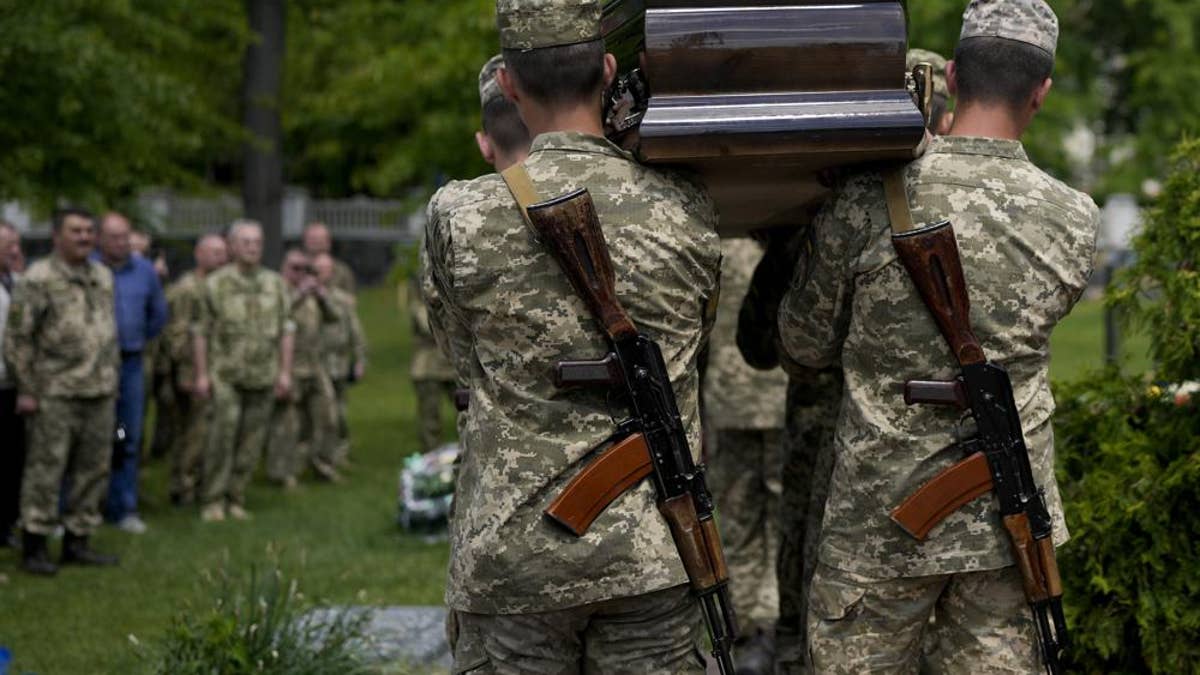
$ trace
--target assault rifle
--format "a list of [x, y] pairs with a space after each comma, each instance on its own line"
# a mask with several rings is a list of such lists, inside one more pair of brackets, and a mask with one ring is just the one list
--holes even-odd
[[734, 673], [731, 648], [738, 631], [728, 589], [729, 575], [713, 513], [713, 501], [705, 483], [703, 469], [695, 464], [659, 345], [639, 332], [615, 295], [612, 262], [588, 191], [581, 189], [561, 197], [527, 207], [528, 220], [549, 249], [607, 337], [612, 351], [601, 360], [564, 362], [556, 365], [556, 386], [601, 386], [614, 389], [629, 409], [630, 418], [619, 424], [613, 439], [616, 443], [588, 464], [551, 503], [545, 515], [580, 537], [608, 504], [647, 476], [652, 476], [659, 509], [668, 524], [693, 590], [702, 606], [720, 673]]
[[969, 298], [954, 232], [949, 220], [937, 224], [893, 235], [893, 245], [961, 368], [961, 373], [953, 382], [907, 381], [904, 394], [906, 404], [954, 405], [969, 412], [977, 428], [976, 436], [960, 444], [967, 459], [942, 471], [892, 511], [892, 518], [916, 539], [923, 540], [932, 528], [956, 509], [991, 490], [997, 495], [1002, 521], [1011, 541], [1013, 555], [1023, 579], [1025, 595], [1033, 611], [1046, 670], [1054, 675], [1062, 672], [1061, 658], [1070, 643], [1062, 607], [1062, 588], [1052, 537], [1052, 523], [1041, 489], [1035, 484], [1010, 379], [1004, 367], [988, 360], [969, 322]]

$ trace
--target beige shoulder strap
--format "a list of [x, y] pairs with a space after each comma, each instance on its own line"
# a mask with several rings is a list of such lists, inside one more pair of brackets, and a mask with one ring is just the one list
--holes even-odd
[[501, 175], [520, 208], [523, 216], [528, 224], [529, 221], [527, 211], [528, 207], [540, 201], [539, 197], [530, 177], [523, 163], [517, 163], [502, 171]]
[[914, 229], [905, 182], [905, 171], [906, 165], [901, 164], [894, 168], [885, 171], [883, 176], [887, 208], [892, 229], [894, 234], [899, 234]]

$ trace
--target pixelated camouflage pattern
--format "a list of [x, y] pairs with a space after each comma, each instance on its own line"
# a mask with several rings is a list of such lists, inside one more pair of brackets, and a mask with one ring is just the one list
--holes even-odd
[[168, 322], [161, 337], [163, 343], [162, 354], [174, 369], [177, 383], [183, 386], [190, 386], [194, 380], [194, 368], [192, 338], [193, 327], [201, 320], [205, 295], [205, 285], [202, 278], [193, 270], [186, 273], [166, 289], [166, 297], [168, 305]]
[[11, 368], [19, 393], [37, 397], [73, 397], [92, 398], [116, 394], [118, 381], [119, 355], [111, 272], [101, 263], [90, 261], [72, 267], [53, 254], [32, 264], [14, 287], [4, 339], [4, 358]]
[[473, 352], [472, 337], [464, 328], [447, 317], [445, 307], [433, 278], [432, 270], [428, 258], [428, 251], [422, 235], [419, 257], [419, 266], [417, 282], [417, 295], [426, 308], [429, 329], [440, 351], [455, 371], [457, 383], [465, 388], [470, 378], [470, 366]]
[[704, 386], [705, 423], [717, 429], [783, 429], [786, 376], [780, 368], [767, 371], [756, 369], [747, 364], [739, 350], [736, 338], [739, 311], [750, 284], [751, 276], [763, 253], [762, 247], [754, 240], [743, 238], [722, 240], [721, 290], [716, 319], [710, 339]]
[[504, 98], [504, 94], [498, 82], [497, 73], [504, 65], [503, 54], [497, 54], [489, 59], [482, 68], [479, 77], [479, 92], [481, 108], [485, 107], [492, 100]]
[[[939, 471], [962, 458], [956, 443], [960, 412], [943, 406], [905, 406], [900, 393], [906, 379], [950, 379], [959, 372], [955, 361], [893, 249], [880, 174], [869, 172], [850, 178], [815, 220], [815, 253], [801, 264], [780, 309], [780, 337], [790, 357], [804, 366], [821, 368], [842, 361], [846, 387], [836, 435], [836, 461], [822, 531], [820, 561], [840, 569], [879, 577], [928, 575], [1011, 566], [1009, 543], [1000, 523], [994, 495], [984, 496], [953, 513], [920, 544], [889, 520], [889, 511]], [[1048, 383], [1049, 335], [1055, 324], [1067, 314], [1085, 288], [1092, 269], [1099, 212], [1091, 199], [1048, 176], [1030, 163], [1018, 141], [943, 136], [932, 141], [926, 154], [906, 168], [914, 223], [951, 219], [954, 225], [970, 291], [974, 329], [989, 357], [1006, 367], [1012, 379], [1035, 479], [1044, 489], [1058, 544], [1066, 540], [1067, 532], [1053, 470], [1053, 441], [1050, 419], [1054, 406]]]
[[921, 63], [929, 63], [932, 67], [933, 76], [932, 81], [934, 94], [949, 98], [949, 94], [945, 71], [947, 60], [942, 56], [929, 50], [913, 48], [906, 51], [906, 71], [910, 71]]
[[422, 300], [419, 287], [419, 282], [412, 278], [407, 285], [407, 304], [412, 332], [412, 354], [410, 366], [410, 376], [414, 381], [427, 380], [442, 382], [452, 382], [456, 380], [455, 370], [439, 346], [432, 329], [429, 309]]
[[1038, 652], [1036, 630], [1024, 597], [1020, 575], [1015, 568], [898, 579], [877, 579], [820, 565], [813, 580], [809, 629], [814, 672], [838, 675], [858, 675], [862, 673], [1038, 673], [1044, 671]]
[[[553, 258], [533, 237], [501, 178], [494, 174], [445, 186], [431, 199], [426, 240], [431, 270], [448, 320], [473, 337], [470, 359], [471, 408], [459, 417], [466, 451], [459, 473], [446, 600], [451, 608], [485, 614], [547, 611], [659, 590], [687, 581], [649, 481], [641, 483], [610, 504], [581, 539], [548, 522], [541, 512], [614, 430], [613, 413], [605, 390], [557, 390], [553, 383], [553, 364], [565, 359], [598, 358], [608, 350], [605, 339]], [[526, 166], [539, 193], [548, 197], [587, 187], [604, 230], [616, 272], [616, 293], [639, 328], [660, 344], [692, 448], [700, 449], [696, 360], [708, 328], [708, 304], [717, 292], [720, 252], [713, 203], [699, 187], [681, 176], [642, 166], [605, 139], [578, 133], [547, 133], [536, 138]]]
[[705, 662], [700, 650], [702, 638], [699, 610], [686, 585], [641, 595], [614, 599], [603, 603], [544, 613], [509, 615], [484, 615], [450, 610], [447, 619], [447, 634], [454, 660], [452, 672], [483, 675], [519, 673], [642, 673], [660, 675], [700, 675], [705, 672]]
[[1043, 50], [1054, 57], [1059, 33], [1058, 19], [1049, 5], [1043, 0], [971, 0], [964, 12], [959, 41], [977, 37], [997, 37], [1027, 43]]
[[231, 264], [213, 272], [205, 278], [205, 295], [196, 329], [205, 331], [208, 341], [208, 367], [213, 378], [220, 378], [226, 385], [247, 388], [267, 388], [273, 386], [278, 374], [280, 341], [285, 332], [295, 331], [290, 316], [290, 302], [288, 290], [281, 276], [261, 266], [245, 274], [237, 266]]
[[523, 50], [570, 45], [601, 38], [600, 25], [601, 10], [600, 3], [595, 0], [497, 0], [497, 25], [502, 48]]
[[297, 375], [293, 382], [292, 390], [286, 400], [276, 401], [270, 427], [266, 464], [268, 478], [279, 481], [297, 477], [310, 465], [318, 475], [328, 478], [336, 475], [336, 445], [337, 405], [333, 384], [322, 369], [309, 375]]
[[112, 395], [86, 398], [45, 395], [39, 397], [39, 410], [27, 420], [28, 442], [21, 488], [20, 505], [22, 528], [36, 534], [50, 535], [60, 522], [69, 532], [82, 536], [90, 536], [101, 523], [100, 505], [107, 494], [113, 448], [112, 441], [115, 424], [115, 401]]

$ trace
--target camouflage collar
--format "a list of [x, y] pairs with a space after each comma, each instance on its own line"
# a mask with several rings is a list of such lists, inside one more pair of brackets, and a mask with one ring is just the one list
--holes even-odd
[[89, 259], [85, 260], [81, 265], [73, 266], [68, 264], [60, 257], [56, 254], [51, 254], [49, 257], [51, 265], [55, 268], [57, 272], [70, 281], [88, 285], [95, 284], [97, 279], [93, 269], [93, 262]]
[[925, 154], [939, 153], [981, 155], [1028, 161], [1028, 157], [1020, 141], [1003, 139], [959, 136], [940, 136], [932, 139]]
[[533, 140], [530, 150], [530, 155], [543, 151], [564, 151], [602, 154], [627, 159], [632, 157], [605, 138], [581, 132], [567, 131], [560, 131], [540, 134]]

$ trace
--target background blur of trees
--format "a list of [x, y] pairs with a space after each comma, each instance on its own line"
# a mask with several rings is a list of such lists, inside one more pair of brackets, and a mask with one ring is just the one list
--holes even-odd
[[[131, 0], [0, 0], [0, 200], [19, 199], [45, 208], [61, 198], [96, 204], [120, 204], [143, 186], [232, 188], [240, 183], [241, 155], [246, 136], [241, 124], [242, 57], [252, 40], [243, 0], [176, 0], [150, 3]], [[284, 179], [319, 196], [401, 196], [444, 178], [470, 177], [484, 170], [470, 137], [478, 123], [477, 72], [484, 59], [497, 51], [491, 0], [292, 0], [288, 1], [282, 100]], [[1051, 0], [1062, 24], [1054, 93], [1027, 141], [1035, 161], [1099, 198], [1115, 191], [1141, 192], [1145, 179], [1162, 177], [1166, 152], [1184, 133], [1200, 131], [1200, 3], [1193, 0]], [[965, 0], [915, 0], [909, 4], [911, 44], [951, 54]]]

